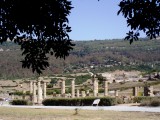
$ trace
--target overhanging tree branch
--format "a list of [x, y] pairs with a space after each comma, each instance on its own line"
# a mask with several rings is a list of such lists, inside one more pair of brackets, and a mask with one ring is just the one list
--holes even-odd
[[33, 72], [35, 71], [40, 74], [45, 68], [49, 66], [47, 54], [55, 55], [57, 57], [64, 58], [69, 55], [69, 51], [71, 50], [74, 45], [69, 37], [68, 33], [71, 32], [71, 28], [68, 24], [69, 22], [67, 17], [70, 13], [71, 9], [73, 8], [71, 5], [71, 1], [67, 0], [38, 0], [40, 1], [32, 0], [1, 0], [0, 3], [0, 12], [1, 10], [0, 19], [0, 41], [1, 43], [9, 39], [20, 45], [23, 52], [21, 53], [26, 57], [22, 61], [22, 67], [26, 68], [32, 68]]

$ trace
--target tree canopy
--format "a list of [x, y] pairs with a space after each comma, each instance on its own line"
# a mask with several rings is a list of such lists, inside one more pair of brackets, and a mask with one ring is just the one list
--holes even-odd
[[[45, 68], [49, 66], [47, 54], [55, 55], [55, 57], [64, 58], [69, 55], [70, 50], [72, 50], [74, 45], [69, 37], [68, 33], [72, 31], [68, 24], [69, 22], [67, 17], [70, 13], [72, 8], [72, 4], [70, 0], [39, 0], [38, 2], [35, 0], [0, 0], [0, 42], [2, 43], [8, 39], [9, 39], [20, 45], [23, 52], [21, 54], [25, 56], [22, 62], [22, 67], [32, 68], [33, 72], [35, 71], [40, 74]], [[122, 0], [119, 4], [120, 9], [117, 14], [123, 13], [122, 14], [127, 20], [127, 24], [131, 27], [131, 31], [128, 32], [125, 39], [130, 40], [131, 44], [134, 40], [138, 40], [139, 32], [141, 30], [146, 33], [147, 36], [151, 38], [155, 38], [159, 36], [160, 26], [160, 0]]]
[[139, 31], [143, 31], [150, 39], [155, 38], [158, 36], [159, 36], [160, 30], [160, 0], [122, 0], [119, 5], [120, 9], [118, 12], [118, 14], [122, 13], [122, 15], [127, 19], [127, 23], [129, 27], [130, 25], [131, 31], [128, 32], [126, 37], [124, 38], [131, 41], [129, 42], [132, 43], [133, 41], [134, 40], [138, 40], [139, 32]]
[[32, 0], [1, 0], [0, 3], [0, 41], [1, 43], [7, 40], [8, 39], [12, 40], [20, 45], [23, 52], [22, 55], [26, 55], [25, 56], [24, 60], [20, 61], [22, 62], [22, 67], [32, 68], [33, 72], [36, 71], [37, 73], [41, 73], [44, 68], [49, 66], [47, 54], [55, 55], [55, 57], [65, 58], [65, 57], [69, 55], [69, 51], [71, 50], [74, 45], [69, 37], [68, 33], [71, 32], [71, 27], [68, 26], [68, 21], [69, 23], [67, 16], [69, 15], [72, 8], [71, 3], [71, 1], [67, 0], [38, 0], [40, 1]]

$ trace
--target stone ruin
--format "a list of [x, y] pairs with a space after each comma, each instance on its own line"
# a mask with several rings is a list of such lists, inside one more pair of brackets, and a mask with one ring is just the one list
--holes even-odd
[[[30, 81], [30, 95], [31, 93], [30, 99], [33, 103], [34, 104], [42, 104], [42, 101], [46, 98], [48, 98], [46, 94], [47, 88], [47, 82], [42, 78], [44, 77], [39, 77], [37, 81]], [[76, 98], [89, 96], [98, 97], [99, 95], [98, 91], [99, 89], [99, 83], [98, 78], [97, 78], [94, 76], [92, 76], [92, 86], [93, 94], [91, 95], [89, 90], [85, 91], [84, 90], [80, 91], [80, 90], [75, 83], [75, 78], [72, 78], [71, 83], [71, 89], [70, 98], [73, 98], [78, 97]], [[60, 79], [60, 83], [61, 95], [59, 96], [58, 97], [67, 97], [66, 92], [66, 90], [65, 79]], [[109, 96], [109, 83], [107, 79], [105, 78], [103, 83], [103, 87], [104, 91], [103, 96]], [[144, 96], [154, 96], [153, 91], [153, 86], [145, 86], [144, 89]], [[132, 90], [133, 96], [138, 96], [139, 87], [133, 87]], [[118, 90], [114, 90], [114, 96], [117, 97], [119, 96], [118, 92], [120, 91]], [[11, 95], [11, 98], [14, 99], [14, 95]], [[55, 94], [55, 97], [57, 97], [57, 96]], [[25, 99], [24, 97], [23, 99]], [[102, 94], [101, 95], [102, 97]]]
[[[37, 81], [30, 81], [30, 92], [32, 95], [32, 102], [35, 104], [41, 104], [43, 99], [47, 98], [46, 93], [46, 89], [47, 81], [46, 83], [43, 79], [43, 77], [39, 77]], [[70, 98], [75, 98], [75, 97], [79, 98], [80, 97], [84, 97], [89, 96], [89, 89], [87, 92], [83, 90], [81, 92], [80, 89], [76, 88], [75, 82], [75, 78], [74, 77], [71, 81], [71, 93]], [[93, 95], [91, 96], [97, 97], [99, 96], [98, 89], [99, 89], [98, 86], [99, 86], [98, 83], [98, 78], [97, 78], [94, 76], [92, 76], [92, 80], [93, 84], [92, 86], [93, 90]], [[61, 96], [58, 97], [66, 97], [66, 90], [65, 79], [60, 79], [61, 81], [60, 87], [61, 91]], [[145, 86], [144, 89], [144, 96], [154, 96], [153, 91], [153, 86]], [[109, 96], [109, 91], [108, 80], [106, 79], [104, 79], [104, 83], [103, 88], [104, 88], [104, 92], [103, 96]], [[138, 93], [139, 87], [133, 87], [132, 90], [133, 96], [138, 96]], [[119, 90], [115, 90], [114, 92], [114, 96], [117, 97], [119, 96], [118, 91], [119, 93]]]

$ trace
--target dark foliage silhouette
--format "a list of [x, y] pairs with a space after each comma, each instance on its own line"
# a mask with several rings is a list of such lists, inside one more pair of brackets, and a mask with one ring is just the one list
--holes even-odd
[[126, 37], [124, 38], [131, 41], [130, 42], [131, 44], [134, 40], [138, 40], [138, 36], [140, 35], [139, 31], [143, 31], [150, 39], [155, 38], [158, 36], [159, 36], [160, 30], [160, 0], [122, 0], [119, 5], [120, 9], [118, 12], [118, 14], [122, 13], [122, 14], [127, 20], [127, 25], [131, 27], [131, 31], [128, 32]]
[[67, 0], [38, 0], [40, 1], [32, 0], [1, 0], [0, 3], [0, 41], [1, 43], [9, 39], [20, 45], [23, 52], [22, 54], [25, 56], [24, 60], [20, 61], [22, 62], [22, 67], [26, 68], [32, 68], [33, 72], [35, 71], [40, 74], [45, 68], [49, 66], [47, 54], [55, 55], [55, 57], [65, 58], [65, 57], [69, 55], [69, 51], [72, 50], [72, 49], [74, 45], [69, 37], [68, 33], [71, 32], [71, 27], [68, 26], [68, 22], [69, 22], [67, 17], [70, 13], [71, 8], [72, 10], [71, 1]]
[[[40, 1], [32, 0], [0, 0], [0, 42], [2, 43], [8, 39], [9, 39], [20, 45], [23, 52], [24, 58], [21, 62], [22, 62], [22, 67], [26, 68], [32, 68], [33, 72], [42, 73], [42, 70], [49, 66], [47, 54], [55, 55], [56, 58], [61, 57], [59, 58], [64, 58], [69, 55], [70, 50], [72, 50], [74, 45], [69, 37], [68, 33], [71, 32], [71, 27], [68, 26], [68, 22], [69, 22], [67, 17], [70, 13], [72, 6], [71, 1], [67, 0], [38, 0]], [[145, 32], [150, 39], [155, 38], [159, 36], [160, 26], [160, 0], [122, 0], [119, 4], [120, 9], [117, 14], [123, 13], [121, 14], [127, 19], [127, 23], [131, 28], [125, 39], [130, 40], [131, 44], [134, 40], [138, 40], [139, 35], [139, 31]]]

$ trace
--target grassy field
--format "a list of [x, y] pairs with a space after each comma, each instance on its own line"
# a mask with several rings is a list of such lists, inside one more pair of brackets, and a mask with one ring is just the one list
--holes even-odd
[[156, 113], [140, 112], [119, 112], [113, 111], [97, 110], [99, 111], [91, 110], [80, 110], [79, 109], [78, 114], [75, 115], [75, 110], [66, 110], [48, 109], [39, 109], [21, 108], [10, 108], [0, 107], [0, 120], [158, 120], [160, 117], [160, 113]]

